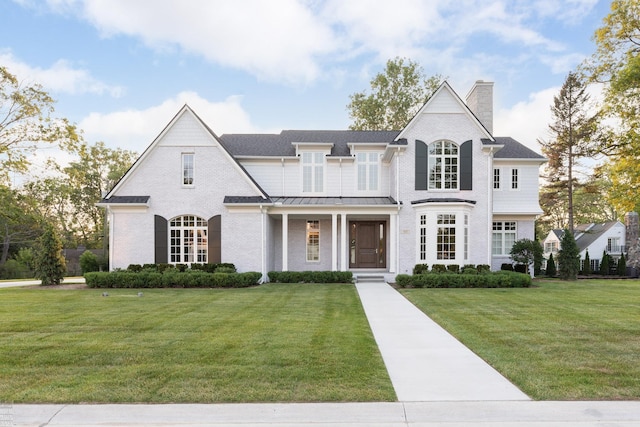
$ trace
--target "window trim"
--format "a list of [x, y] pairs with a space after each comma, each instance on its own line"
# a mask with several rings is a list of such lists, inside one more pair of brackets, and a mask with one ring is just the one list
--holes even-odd
[[[473, 238], [469, 229], [471, 222], [472, 207], [460, 204], [448, 206], [424, 206], [416, 209], [415, 214], [415, 224], [416, 228], [415, 241], [415, 263], [444, 264], [461, 264], [469, 260], [471, 252], [471, 242]], [[437, 252], [439, 243], [438, 232], [439, 227], [455, 228], [455, 248], [454, 257], [446, 258], [438, 258]], [[442, 225], [438, 224], [438, 219], [439, 215], [452, 215], [455, 219], [455, 224], [449, 225]]]
[[[324, 152], [318, 151], [305, 151], [300, 153], [301, 177], [301, 192], [305, 194], [320, 194], [324, 193], [325, 184], [326, 156]], [[305, 168], [310, 168], [310, 190], [305, 190]], [[318, 183], [317, 174], [319, 169], [321, 173], [321, 178]], [[307, 164], [305, 161], [306, 156], [309, 156], [311, 161]]]
[[500, 190], [501, 188], [501, 172], [500, 168], [494, 168], [493, 171], [493, 189], [496, 190]]
[[[442, 139], [433, 142], [427, 145], [427, 189], [430, 191], [460, 191], [460, 154], [461, 146], [453, 141]], [[442, 165], [446, 166], [447, 159], [456, 160], [448, 166], [455, 167], [455, 172], [452, 173], [442, 169]], [[446, 188], [448, 176], [454, 178], [455, 187]], [[450, 148], [455, 146], [455, 154], [445, 154], [445, 150], [447, 146]], [[438, 149], [437, 145], [440, 145], [441, 154], [432, 154], [432, 149]], [[441, 166], [441, 171], [436, 171], [439, 162]], [[436, 177], [432, 180], [432, 176]], [[438, 188], [437, 184], [441, 185]]]
[[[320, 224], [320, 220], [307, 220], [305, 230], [305, 259], [307, 263], [318, 263], [321, 261], [320, 252], [321, 254], [320, 235], [321, 231]], [[309, 256], [311, 252], [310, 250], [311, 246], [310, 238], [312, 234], [316, 235], [317, 242], [315, 244], [317, 247], [316, 259], [310, 258]], [[317, 223], [317, 227], [313, 227], [313, 223]], [[311, 223], [312, 227], [309, 227]]]
[[[508, 220], [504, 221], [492, 221], [491, 246], [491, 253], [492, 257], [501, 257], [510, 255], [511, 248], [517, 239], [518, 237], [518, 221], [513, 220]], [[500, 252], [496, 254], [494, 244], [496, 235], [500, 235]], [[506, 246], [506, 234], [513, 234], [513, 241], [511, 245], [507, 251]], [[506, 229], [506, 223], [513, 224], [514, 229]], [[500, 224], [500, 229], [496, 230], [496, 224]]]
[[[178, 264], [207, 263], [209, 255], [208, 241], [209, 237], [208, 226], [208, 221], [204, 218], [195, 215], [187, 214], [171, 218], [168, 222], [167, 239], [168, 263], [173, 265]], [[191, 242], [186, 241], [187, 232], [191, 232]], [[185, 221], [192, 221], [193, 225], [189, 224], [185, 225]], [[184, 251], [185, 247], [191, 249], [191, 251]], [[180, 225], [174, 225], [179, 219]]]
[[[355, 154], [356, 162], [355, 168], [356, 178], [356, 187], [358, 192], [375, 192], [379, 191], [380, 185], [380, 153], [375, 151], [360, 151]], [[360, 167], [364, 167], [364, 182], [361, 181]], [[371, 182], [372, 169], [375, 169], [375, 182]], [[365, 160], [361, 161], [359, 156], [364, 156]], [[376, 185], [373, 189], [371, 184]]]
[[[181, 168], [182, 176], [181, 178], [183, 187], [195, 187], [195, 152], [182, 152], [181, 155]], [[191, 167], [190, 171], [191, 173], [189, 177], [186, 172], [188, 171], [186, 161], [187, 157], [191, 159]], [[186, 182], [189, 178], [191, 181], [190, 183]]]
[[519, 190], [519, 169], [517, 168], [512, 168], [511, 171], [511, 180], [510, 189], [513, 190]]

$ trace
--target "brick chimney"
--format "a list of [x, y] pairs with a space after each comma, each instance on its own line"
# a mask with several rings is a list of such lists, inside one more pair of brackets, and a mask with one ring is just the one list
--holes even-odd
[[493, 135], [493, 82], [486, 82], [482, 80], [477, 80], [474, 85], [466, 97], [466, 104], [488, 131]]

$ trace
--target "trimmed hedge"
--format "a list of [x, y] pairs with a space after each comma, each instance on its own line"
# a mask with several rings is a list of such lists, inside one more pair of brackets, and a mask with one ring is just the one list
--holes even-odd
[[275, 271], [270, 271], [268, 275], [270, 282], [285, 283], [352, 283], [353, 279], [353, 275], [352, 272], [344, 271], [305, 271], [301, 272], [293, 271], [285, 271], [281, 272]]
[[532, 281], [530, 276], [525, 274], [505, 271], [482, 274], [451, 274], [425, 273], [417, 275], [413, 275], [401, 274], [396, 276], [396, 284], [403, 288], [519, 288], [531, 286]]
[[234, 273], [208, 273], [203, 271], [191, 270], [181, 272], [177, 269], [169, 269], [161, 273], [153, 271], [144, 270], [137, 272], [128, 271], [100, 272], [91, 272], [84, 275], [88, 287], [95, 288], [243, 288], [258, 285], [262, 274], [256, 272]]

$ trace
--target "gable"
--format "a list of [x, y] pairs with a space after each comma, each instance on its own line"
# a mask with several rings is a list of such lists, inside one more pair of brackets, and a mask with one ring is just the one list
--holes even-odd
[[[164, 157], [171, 149], [178, 154], [182, 151], [194, 152], [206, 148], [211, 148], [217, 151], [227, 164], [239, 174], [239, 178], [247, 185], [252, 193], [266, 198], [266, 194], [244, 169], [219, 142], [218, 138], [191, 109], [188, 105], [185, 105], [142, 154], [105, 197], [105, 202], [115, 195], [145, 194], [145, 179], [137, 180], [133, 178], [140, 174], [149, 175], [155, 173], [161, 176], [165, 171], [150, 170], [159, 166], [158, 157]], [[177, 159], [172, 159], [167, 161], [175, 163]], [[153, 168], [147, 164], [154, 163]]]
[[427, 101], [420, 110], [400, 133], [396, 139], [408, 138], [408, 134], [410, 134], [412, 129], [422, 121], [425, 116], [442, 114], [453, 115], [458, 115], [467, 119], [479, 132], [481, 138], [485, 138], [491, 141], [495, 141], [490, 132], [486, 129], [468, 107], [445, 80]]

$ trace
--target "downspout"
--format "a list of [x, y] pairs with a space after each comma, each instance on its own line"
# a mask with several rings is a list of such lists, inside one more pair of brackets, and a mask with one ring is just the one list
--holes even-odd
[[282, 195], [283, 197], [286, 195], [285, 190], [285, 165], [284, 158], [281, 158], [282, 172]]
[[262, 204], [260, 204], [261, 220], [261, 236], [262, 240], [261, 251], [261, 272], [262, 276], [261, 279], [261, 283], [265, 283], [267, 281], [266, 266], [266, 248], [265, 233], [266, 235], [265, 226], [265, 211]]
[[493, 215], [493, 196], [494, 190], [492, 182], [493, 180], [493, 157], [494, 147], [490, 147], [488, 162], [488, 183], [489, 193], [487, 210], [488, 226], [487, 252], [488, 260], [487, 264], [490, 266], [492, 265], [492, 249]]
[[399, 274], [401, 272], [399, 263], [400, 245], [400, 211], [401, 207], [400, 203], [399, 184], [399, 179], [400, 175], [399, 170], [400, 165], [399, 160], [400, 152], [400, 148], [398, 145], [396, 156], [396, 204], [397, 208], [396, 229], [396, 237], [395, 241], [396, 247], [395, 253], [396, 261], [396, 273]]

